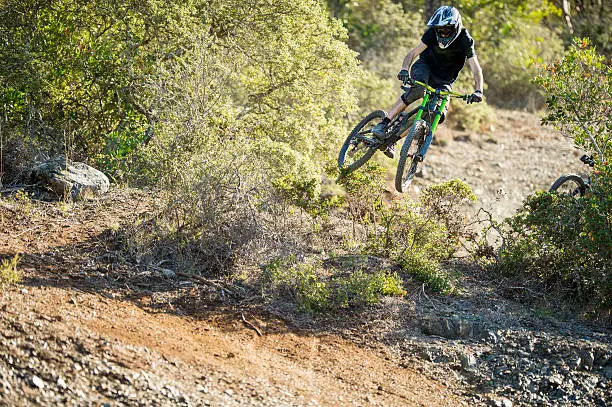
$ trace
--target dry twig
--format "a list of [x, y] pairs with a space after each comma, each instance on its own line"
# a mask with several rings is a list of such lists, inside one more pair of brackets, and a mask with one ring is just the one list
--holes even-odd
[[243, 323], [248, 327], [252, 329], [256, 332], [258, 336], [262, 336], [262, 334], [258, 327], [251, 323], [252, 322], [247, 321], [243, 313], [241, 314]]

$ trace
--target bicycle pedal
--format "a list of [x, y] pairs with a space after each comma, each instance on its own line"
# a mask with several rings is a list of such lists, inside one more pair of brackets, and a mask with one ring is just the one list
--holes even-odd
[[422, 162], [424, 158], [423, 155], [418, 154], [416, 155], [415, 155], [413, 159], [414, 159], [414, 161], [418, 162]]

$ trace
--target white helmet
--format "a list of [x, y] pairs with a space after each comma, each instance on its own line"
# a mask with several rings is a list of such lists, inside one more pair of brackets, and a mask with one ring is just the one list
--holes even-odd
[[447, 48], [458, 36], [462, 28], [462, 20], [459, 12], [455, 7], [449, 6], [442, 6], [435, 11], [426, 26], [434, 27], [436, 33], [436, 37], [440, 48]]

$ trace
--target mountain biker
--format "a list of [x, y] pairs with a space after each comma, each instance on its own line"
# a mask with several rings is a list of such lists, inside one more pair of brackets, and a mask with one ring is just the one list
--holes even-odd
[[[450, 6], [442, 6], [435, 11], [427, 24], [428, 28], [423, 35], [419, 44], [405, 56], [402, 67], [397, 78], [404, 83], [417, 80], [438, 89], [450, 90], [466, 61], [470, 67], [474, 76], [475, 90], [468, 98], [467, 103], [477, 103], [483, 100], [483, 77], [481, 68], [474, 49], [474, 41], [462, 23], [461, 17], [457, 8]], [[410, 89], [403, 94], [389, 111], [384, 119], [371, 130], [378, 139], [384, 139], [388, 124], [411, 103], [423, 97], [425, 89], [421, 86], [412, 84]], [[394, 158], [394, 145], [390, 145], [384, 153], [390, 158]], [[440, 123], [444, 120], [443, 114]]]

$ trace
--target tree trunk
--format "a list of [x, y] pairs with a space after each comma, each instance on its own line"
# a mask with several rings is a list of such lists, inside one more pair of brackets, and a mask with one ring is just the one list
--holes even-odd
[[426, 0], [425, 3], [425, 7], [424, 12], [425, 22], [428, 22], [435, 10], [441, 6], [441, 0]]
[[570, 34], [574, 35], [574, 31], [571, 19], [570, 10], [571, 9], [569, 0], [563, 0], [562, 4], [562, 8], [566, 23], [569, 29]]

